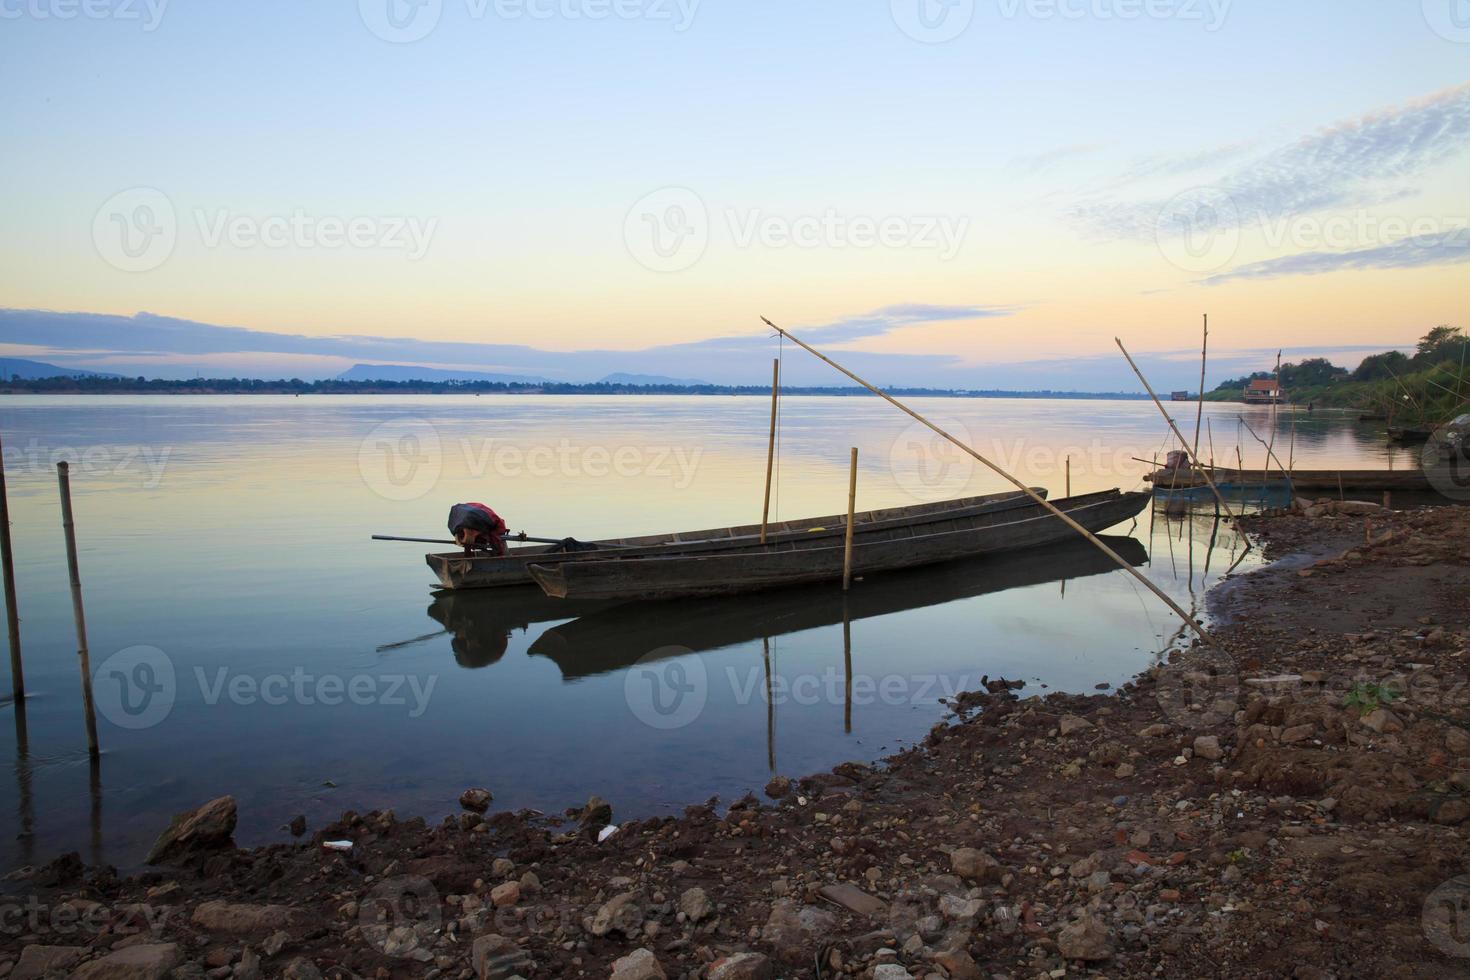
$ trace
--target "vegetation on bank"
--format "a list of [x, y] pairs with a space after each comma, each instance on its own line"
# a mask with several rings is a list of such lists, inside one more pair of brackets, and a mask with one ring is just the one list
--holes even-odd
[[[474, 381], [426, 381], [264, 380], [245, 378], [154, 379], [93, 376], [25, 379], [18, 376], [0, 384], [0, 394], [27, 393], [56, 394], [283, 394], [306, 395], [372, 394], [488, 394], [583, 395], [770, 395], [769, 386], [750, 386], [594, 383], [517, 383]], [[1132, 400], [1147, 398], [1145, 394], [1060, 391], [1016, 391], [887, 387], [885, 392], [902, 397], [1087, 399]], [[866, 389], [851, 387], [792, 387], [782, 387], [782, 395], [821, 396], [872, 396]]]
[[[1428, 332], [1418, 343], [1412, 356], [1396, 350], [1372, 355], [1351, 372], [1320, 357], [1281, 365], [1280, 383], [1291, 403], [1356, 409], [1366, 413], [1390, 415], [1397, 424], [1434, 426], [1470, 409], [1470, 340], [1460, 328], [1442, 325]], [[1243, 388], [1252, 380], [1274, 378], [1275, 371], [1259, 371], [1245, 377], [1227, 380], [1204, 396], [1208, 401], [1241, 401]]]

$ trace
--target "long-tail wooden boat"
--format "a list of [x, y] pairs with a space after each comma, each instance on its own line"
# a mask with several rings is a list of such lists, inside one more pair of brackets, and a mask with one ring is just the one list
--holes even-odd
[[[527, 648], [530, 655], [547, 657], [557, 664], [565, 682], [616, 670], [689, 651], [702, 652], [761, 639], [892, 614], [1024, 587], [1076, 579], [1118, 571], [1119, 566], [1074, 533], [1073, 539], [1015, 554], [1000, 554], [938, 564], [896, 575], [874, 577], [847, 594], [823, 585], [807, 585], [764, 596], [756, 603], [734, 596], [702, 598], [671, 604], [652, 617], [646, 608], [636, 603], [615, 604], [547, 629]], [[1130, 564], [1141, 567], [1149, 559], [1146, 547], [1134, 537], [1104, 536], [1103, 540]], [[572, 605], [574, 601], [543, 598], [547, 602]]]
[[[528, 565], [530, 573], [547, 594], [558, 598], [636, 600], [735, 594], [841, 578], [845, 551], [841, 543], [817, 547], [799, 547], [788, 541], [739, 552], [635, 557], [620, 556], [596, 560]], [[895, 570], [997, 552], [1030, 548], [1074, 537], [1077, 532], [1041, 505], [1028, 499], [1021, 505], [916, 525], [898, 525], [854, 538], [852, 571], [860, 575]], [[1099, 532], [1138, 515], [1152, 499], [1148, 492], [1121, 493], [1117, 489], [1065, 499], [1056, 505], [1089, 531]]]
[[[590, 550], [564, 552], [544, 545], [511, 549], [506, 556], [481, 555], [465, 556], [462, 552], [427, 554], [426, 561], [446, 590], [532, 585], [533, 580], [527, 568], [531, 563], [548, 564], [576, 561], [738, 551], [761, 548], [759, 524], [740, 526], [594, 541]], [[990, 510], [1035, 505], [1031, 499], [1019, 491], [1005, 492], [862, 512], [854, 515], [854, 539], [900, 527], [914, 527], [979, 514]], [[828, 546], [845, 536], [846, 514], [770, 523], [766, 544], [794, 544], [804, 547]], [[1048, 493], [1044, 488], [1032, 488], [1043, 497]]]
[[[1427, 491], [1433, 489], [1428, 477], [1420, 469], [1390, 470], [1295, 470], [1291, 472], [1291, 482], [1300, 493], [1320, 491], [1380, 491], [1384, 490]], [[1247, 490], [1287, 483], [1285, 475], [1273, 464], [1268, 479], [1262, 469], [1211, 468], [1210, 474], [1217, 486], [1230, 484]], [[1197, 468], [1181, 467], [1176, 469], [1163, 468], [1145, 475], [1144, 479], [1153, 484], [1156, 492], [1162, 494], [1168, 491], [1207, 486], [1203, 476]]]

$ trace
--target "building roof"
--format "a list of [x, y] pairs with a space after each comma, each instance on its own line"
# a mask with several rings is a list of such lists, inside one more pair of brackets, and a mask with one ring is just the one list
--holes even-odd
[[1247, 387], [1252, 390], [1269, 391], [1274, 391], [1279, 387], [1277, 381], [1269, 379], [1256, 379], [1249, 382]]

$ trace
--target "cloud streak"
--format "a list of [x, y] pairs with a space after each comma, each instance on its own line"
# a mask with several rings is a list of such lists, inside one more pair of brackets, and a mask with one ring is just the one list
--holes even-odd
[[1403, 239], [1390, 244], [1342, 252], [1315, 251], [1250, 263], [1200, 281], [1207, 286], [1238, 280], [1266, 280], [1299, 275], [1315, 275], [1352, 270], [1410, 269], [1470, 261], [1470, 230], [1462, 229], [1442, 235]]

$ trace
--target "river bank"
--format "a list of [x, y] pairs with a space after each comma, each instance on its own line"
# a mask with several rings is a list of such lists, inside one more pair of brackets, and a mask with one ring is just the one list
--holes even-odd
[[1349, 517], [1323, 509], [1244, 522], [1276, 564], [1228, 581], [1210, 596], [1217, 645], [1183, 649], [1124, 688], [1088, 696], [1029, 697], [1000, 680], [954, 704], [954, 719], [933, 728], [925, 744], [872, 767], [854, 763], [796, 781], [773, 780], [765, 798], [689, 807], [683, 817], [623, 822], [600, 800], [565, 816], [475, 812], [479, 798], [437, 826], [383, 812], [345, 815], [300, 844], [236, 850], [233, 801], [217, 801], [177, 826], [158, 869], [121, 880], [109, 869], [85, 869], [74, 855], [10, 877], [0, 908], [0, 979], [70, 974], [81, 977], [710, 977], [1029, 977], [1094, 971], [1111, 976], [1470, 976], [1470, 942], [1453, 927], [1470, 882], [1460, 823], [1470, 816], [1470, 674], [1470, 511], [1444, 508]]

